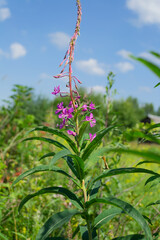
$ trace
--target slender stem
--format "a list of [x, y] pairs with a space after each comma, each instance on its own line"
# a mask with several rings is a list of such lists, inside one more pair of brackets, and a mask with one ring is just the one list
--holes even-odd
[[88, 232], [89, 238], [89, 240], [92, 240], [92, 232], [89, 219], [86, 219], [87, 223]]
[[87, 191], [86, 191], [84, 179], [82, 181], [82, 188], [84, 196], [84, 201], [86, 204], [87, 200]]

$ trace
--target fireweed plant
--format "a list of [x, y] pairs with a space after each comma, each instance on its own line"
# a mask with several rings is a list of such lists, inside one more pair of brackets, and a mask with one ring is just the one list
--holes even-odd
[[[116, 216], [126, 214], [138, 222], [142, 230], [141, 234], [137, 233], [132, 235], [124, 236], [116, 239], [141, 239], [152, 240], [152, 235], [149, 227], [144, 217], [132, 205], [113, 196], [109, 195], [105, 198], [102, 191], [100, 196], [98, 192], [102, 186], [101, 181], [109, 177], [122, 174], [137, 173], [146, 173], [158, 176], [153, 171], [141, 168], [126, 168], [106, 169], [105, 156], [109, 151], [106, 147], [100, 147], [104, 136], [118, 126], [110, 126], [99, 131], [93, 134], [89, 133], [87, 138], [85, 132], [87, 127], [94, 128], [96, 121], [94, 114], [95, 106], [92, 101], [88, 104], [81, 102], [81, 96], [79, 96], [77, 83], [82, 83], [72, 73], [72, 63], [74, 59], [74, 50], [76, 41], [80, 31], [81, 13], [81, 5], [80, 0], [76, 0], [78, 10], [76, 28], [63, 61], [60, 66], [64, 65], [62, 71], [55, 78], [62, 78], [67, 76], [69, 79], [67, 86], [70, 92], [61, 92], [60, 85], [54, 87], [52, 94], [56, 96], [61, 95], [62, 101], [57, 105], [57, 109], [55, 113], [61, 121], [56, 129], [44, 126], [34, 128], [30, 132], [35, 131], [46, 132], [51, 134], [53, 138], [37, 137], [31, 137], [24, 140], [41, 140], [53, 145], [60, 149], [58, 152], [50, 152], [41, 157], [42, 160], [48, 157], [52, 157], [48, 165], [39, 165], [23, 173], [14, 181], [13, 185], [28, 176], [35, 173], [49, 171], [63, 175], [69, 180], [69, 184], [68, 188], [60, 186], [52, 186], [44, 188], [34, 193], [27, 195], [21, 202], [19, 206], [19, 212], [25, 204], [34, 197], [48, 193], [54, 194], [53, 197], [62, 195], [70, 201], [70, 207], [60, 212], [54, 213], [44, 224], [37, 234], [36, 240], [53, 239], [65, 239], [67, 238], [54, 236], [55, 230], [57, 231], [74, 217], [79, 223], [72, 236], [73, 240], [77, 234], [80, 239], [86, 239], [90, 240], [100, 239], [98, 235], [98, 229]], [[97, 170], [97, 175], [93, 176], [89, 176], [88, 163], [93, 161], [94, 165], [101, 157], [104, 161], [104, 168], [102, 172]], [[63, 159], [67, 164], [68, 168], [67, 172], [61, 168], [57, 167], [56, 164], [59, 159]], [[103, 211], [96, 211], [96, 216], [93, 215], [93, 205], [103, 204]], [[63, 101], [63, 97], [69, 97], [70, 101], [68, 106], [64, 106]], [[69, 68], [68, 72], [65, 72], [67, 65]], [[106, 232], [106, 239], [109, 233]]]

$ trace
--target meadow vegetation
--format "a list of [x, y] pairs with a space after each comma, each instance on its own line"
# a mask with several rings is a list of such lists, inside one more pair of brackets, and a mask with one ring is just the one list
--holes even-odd
[[[53, 240], [81, 239], [86, 240], [132, 240], [158, 240], [160, 231], [159, 223], [160, 203], [159, 195], [160, 171], [159, 167], [160, 161], [160, 123], [145, 124], [140, 122], [148, 113], [160, 115], [160, 107], [156, 112], [152, 104], [140, 105], [137, 99], [130, 97], [125, 100], [114, 100], [115, 90], [113, 90], [115, 75], [111, 72], [107, 75], [106, 84], [106, 91], [105, 95], [92, 92], [88, 93], [85, 89], [76, 86], [81, 82], [72, 74], [72, 63], [74, 59], [74, 49], [80, 29], [81, 15], [81, 3], [77, 0], [77, 20], [76, 27], [63, 61], [59, 66], [65, 65], [56, 78], [68, 77], [67, 92], [61, 92], [60, 86], [55, 86], [52, 94], [57, 97], [52, 101], [40, 96], [35, 96], [33, 89], [26, 86], [15, 85], [9, 100], [0, 109], [0, 183], [1, 187], [0, 194], [0, 239]], [[158, 75], [159, 68], [141, 58], [130, 56], [134, 59], [141, 62]], [[159, 59], [159, 54], [152, 52]], [[68, 72], [63, 72], [68, 66]], [[154, 87], [159, 87], [159, 83]]]

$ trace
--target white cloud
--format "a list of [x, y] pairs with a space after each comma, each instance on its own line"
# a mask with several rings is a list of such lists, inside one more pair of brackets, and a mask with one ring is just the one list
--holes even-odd
[[7, 4], [6, 0], [0, 0], [0, 7], [6, 5], [7, 5]]
[[152, 92], [152, 89], [146, 86], [142, 86], [137, 89], [141, 92], [150, 93]]
[[142, 24], [160, 24], [160, 0], [127, 0], [126, 3], [127, 7], [131, 10], [135, 12], [138, 16], [138, 22]]
[[142, 54], [141, 52], [139, 56], [146, 59], [147, 60], [151, 61], [151, 62], [156, 64], [159, 65], [160, 65], [160, 59], [157, 58], [151, 54], [147, 52], [143, 52]]
[[10, 9], [8, 8], [0, 8], [0, 20], [1, 22], [6, 20], [7, 19], [11, 17]]
[[130, 59], [129, 55], [132, 53], [124, 49], [121, 50], [116, 53], [125, 59]]
[[17, 59], [26, 55], [27, 52], [24, 46], [18, 43], [14, 43], [10, 45], [11, 57], [13, 59]]
[[60, 49], [64, 49], [68, 47], [70, 40], [70, 36], [67, 34], [63, 32], [57, 32], [49, 34], [49, 36], [51, 43], [58, 47]]
[[116, 64], [116, 66], [119, 70], [120, 72], [125, 73], [129, 71], [134, 69], [134, 65], [129, 62], [120, 62]]
[[105, 87], [104, 86], [96, 85], [97, 86], [90, 87], [88, 88], [88, 92], [93, 92], [91, 91], [98, 93], [105, 94]]
[[76, 62], [76, 65], [78, 69], [82, 70], [82, 71], [92, 75], [97, 75], [102, 76], [106, 74], [105, 70], [103, 68], [103, 64], [97, 63], [99, 62], [95, 59], [90, 58], [89, 60], [80, 60]]

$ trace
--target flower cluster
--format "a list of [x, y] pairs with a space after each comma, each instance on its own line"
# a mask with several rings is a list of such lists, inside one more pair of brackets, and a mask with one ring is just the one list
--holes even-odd
[[[60, 124], [57, 125], [61, 130], [63, 127], [72, 128], [74, 129], [73, 131], [69, 129], [67, 132], [69, 135], [76, 136], [77, 134], [76, 130], [75, 130], [74, 125], [72, 120], [75, 112], [72, 101], [70, 101], [69, 105], [65, 107], [63, 102], [59, 103], [55, 112], [58, 116], [58, 118], [62, 120]], [[79, 110], [80, 114], [84, 116], [84, 120], [82, 121], [86, 121], [90, 123], [90, 127], [94, 127], [96, 124], [96, 120], [94, 117], [92, 112], [91, 111], [96, 109], [95, 106], [95, 105], [92, 101], [88, 106], [87, 104], [81, 105], [79, 101], [80, 96], [79, 96], [75, 98], [75, 107], [78, 111]], [[55, 87], [53, 92], [51, 93], [55, 95], [60, 94], [60, 86], [56, 86], [58, 87]], [[93, 134], [89, 133], [89, 139], [86, 139], [92, 141], [96, 136], [96, 134]]]

